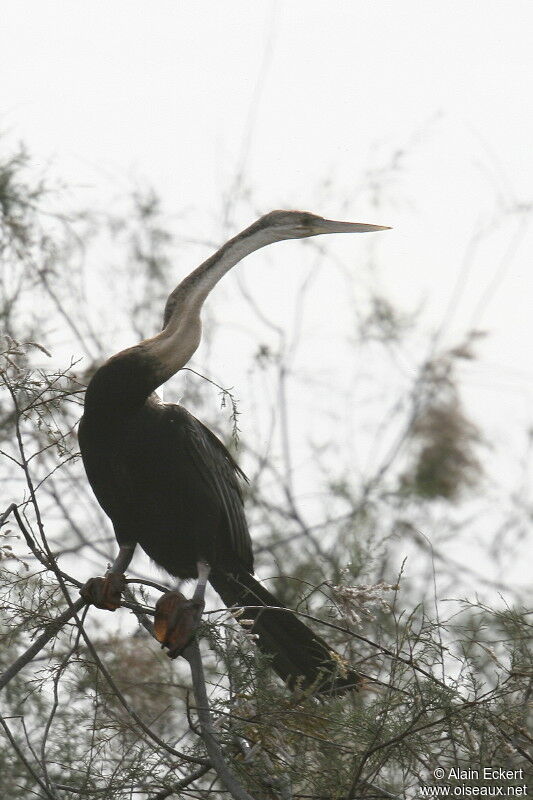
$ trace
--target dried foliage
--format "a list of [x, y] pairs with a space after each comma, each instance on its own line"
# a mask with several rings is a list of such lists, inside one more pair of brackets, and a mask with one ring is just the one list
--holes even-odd
[[481, 441], [480, 431], [466, 414], [460, 399], [454, 372], [457, 359], [473, 357], [468, 343], [449, 351], [426, 364], [421, 375], [416, 414], [411, 427], [410, 446], [412, 453], [412, 462], [401, 477], [402, 489], [428, 499], [441, 498], [450, 501], [456, 500], [466, 490], [475, 488], [482, 476], [482, 471], [476, 450]]
[[[496, 607], [482, 599], [452, 601], [464, 568], [451, 560], [444, 545], [453, 536], [469, 537], [476, 520], [458, 514], [482, 476], [479, 460], [484, 438], [463, 407], [457, 367], [471, 357], [474, 335], [459, 346], [427, 357], [372, 432], [378, 457], [366, 473], [357, 473], [330, 443], [314, 439], [306, 452], [319, 477], [314, 485], [322, 497], [309, 509], [295, 477], [298, 471], [288, 398], [300, 378], [292, 364], [298, 341], [273, 325], [252, 356], [248, 374], [263, 398], [274, 397], [262, 424], [260, 415], [255, 439], [246, 423], [240, 445], [251, 481], [246, 502], [261, 572], [272, 576], [273, 589], [325, 637], [365, 678], [360, 693], [318, 701], [302, 690], [289, 693], [275, 678], [247, 632], [213, 597], [200, 635], [215, 739], [239, 786], [255, 798], [412, 798], [439, 768], [493, 766], [527, 772], [533, 761], [530, 731], [532, 679], [530, 617], [513, 587], [489, 585]], [[91, 214], [69, 215], [69, 221], [40, 213], [47, 198], [44, 185], [25, 179], [26, 159], [19, 153], [0, 164], [0, 207], [1, 317], [6, 331], [1, 366], [0, 425], [4, 508], [0, 509], [0, 668], [3, 676], [0, 757], [1, 795], [19, 800], [29, 797], [148, 798], [224, 796], [184, 661], [169, 662], [150, 635], [150, 618], [158, 591], [142, 569], [132, 575], [127, 602], [114, 616], [79, 603], [75, 616], [72, 607], [83, 579], [102, 570], [113, 551], [113, 539], [80, 470], [75, 433], [85, 381], [109, 350], [104, 332], [133, 319], [132, 338], [157, 330], [168, 285], [171, 243], [154, 195], [133, 196], [134, 213], [127, 220]], [[358, 359], [393, 358], [416, 328], [416, 321], [375, 296], [368, 298], [368, 316], [359, 314]], [[85, 280], [94, 247], [99, 259], [104, 244], [110, 248], [118, 285], [106, 284], [117, 296], [107, 326], [86, 300], [93, 289]], [[186, 399], [216, 430], [219, 389], [194, 377], [187, 386]], [[527, 510], [516, 502], [495, 528], [493, 537], [520, 531]], [[302, 285], [293, 326], [297, 331], [312, 274]], [[430, 545], [421, 531], [429, 518], [439, 530]], [[222, 393], [236, 425], [238, 408], [231, 390]], [[414, 543], [418, 549], [414, 562], [403, 565], [403, 549]], [[306, 398], [321, 394], [317, 377], [305, 384]], [[55, 348], [60, 340], [70, 340], [62, 366]], [[436, 592], [437, 572], [448, 592]], [[481, 572], [465, 576], [481, 587]], [[495, 599], [495, 588], [511, 600]]]

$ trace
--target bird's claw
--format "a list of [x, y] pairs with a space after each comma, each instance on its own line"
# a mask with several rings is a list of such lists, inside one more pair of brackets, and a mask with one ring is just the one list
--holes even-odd
[[205, 603], [187, 599], [181, 592], [174, 590], [166, 593], [160, 597], [156, 604], [155, 609], [154, 629], [156, 637], [163, 647], [168, 648], [168, 657], [173, 658], [179, 656], [190, 642], [200, 622]]
[[80, 590], [80, 595], [89, 603], [101, 609], [114, 611], [121, 606], [121, 595], [125, 588], [126, 582], [124, 573], [109, 572], [105, 577], [95, 577], [88, 580]]

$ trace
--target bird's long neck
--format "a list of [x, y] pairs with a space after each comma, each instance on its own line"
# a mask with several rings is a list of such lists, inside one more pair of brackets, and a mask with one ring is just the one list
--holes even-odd
[[209, 293], [222, 277], [243, 258], [258, 249], [279, 239], [271, 229], [263, 228], [256, 223], [228, 242], [176, 286], [166, 303], [163, 330], [155, 336], [112, 356], [94, 375], [87, 389], [85, 400], [85, 415], [101, 417], [128, 409], [133, 410], [143, 404], [156, 388], [166, 381], [187, 363], [199, 345], [202, 333], [200, 314], [205, 300]]
[[200, 314], [205, 299], [216, 284], [230, 269], [247, 255], [279, 239], [271, 229], [265, 228], [255, 223], [247, 229], [229, 241], [181, 282], [169, 296], [165, 310], [163, 330], [159, 334], [113, 356], [95, 373], [88, 387], [85, 400], [85, 415], [104, 420], [117, 413], [123, 413], [128, 410], [133, 411], [145, 402], [155, 389], [166, 381], [188, 362], [196, 350], [201, 340], [201, 323]]
[[164, 318], [164, 327], [161, 333], [151, 339], [143, 341], [139, 346], [159, 366], [161, 379], [159, 385], [168, 379], [189, 361], [199, 345], [201, 337], [201, 324], [200, 313], [205, 300], [213, 288], [226, 273], [247, 255], [277, 240], [275, 233], [270, 229], [261, 228], [254, 224], [227, 243], [197, 268], [178, 285], [170, 295], [167, 301]]
[[184, 314], [195, 313], [199, 314], [206, 298], [213, 288], [228, 271], [245, 257], [255, 251], [277, 240], [275, 233], [270, 228], [258, 228], [257, 222], [224, 244], [221, 248], [198, 267], [178, 285], [170, 295], [166, 304], [164, 320], [164, 327], [171, 326], [174, 321], [179, 321]]

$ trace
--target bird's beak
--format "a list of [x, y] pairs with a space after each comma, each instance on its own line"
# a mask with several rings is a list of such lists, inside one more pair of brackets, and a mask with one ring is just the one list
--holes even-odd
[[390, 227], [364, 223], [355, 223], [322, 219], [318, 219], [312, 224], [313, 231], [312, 235], [327, 234], [333, 233], [368, 232], [378, 231], [391, 229]]

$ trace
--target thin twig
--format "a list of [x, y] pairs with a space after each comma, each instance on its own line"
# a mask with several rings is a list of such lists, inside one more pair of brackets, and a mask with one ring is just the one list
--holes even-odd
[[80, 598], [53, 621], [46, 625], [44, 631], [24, 653], [6, 670], [0, 676], [0, 691], [15, 677], [22, 668], [32, 661], [35, 657], [46, 645], [53, 637], [57, 635], [64, 625], [79, 611], [86, 605], [86, 601]]
[[28, 772], [50, 800], [58, 800], [57, 795], [51, 792], [44, 782], [39, 777], [26, 757], [13, 736], [9, 727], [2, 716], [0, 714], [0, 725], [3, 729], [13, 748], [18, 757]]
[[214, 768], [223, 784], [235, 800], [255, 800], [252, 796], [246, 791], [229, 770], [215, 735], [211, 717], [199, 645], [195, 637], [183, 652], [183, 656], [189, 663], [196, 703], [196, 707], [203, 739], [205, 746]]

